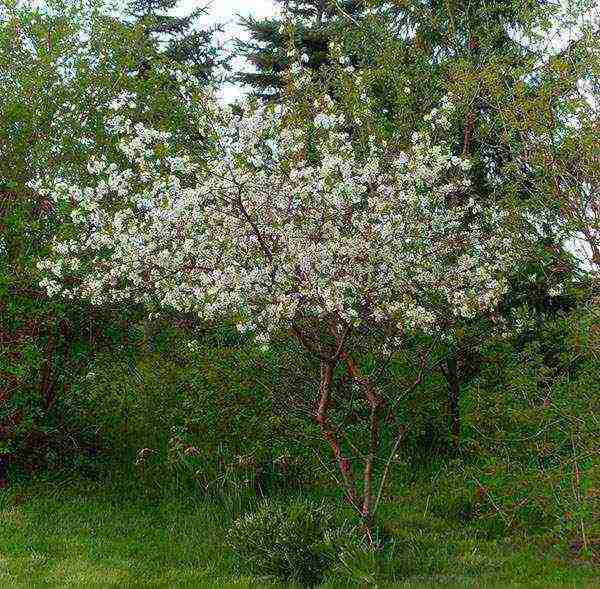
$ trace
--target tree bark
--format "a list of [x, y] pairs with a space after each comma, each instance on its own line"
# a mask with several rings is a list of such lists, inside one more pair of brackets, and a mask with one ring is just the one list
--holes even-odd
[[52, 407], [56, 399], [55, 392], [55, 388], [52, 376], [52, 370], [56, 345], [54, 333], [50, 329], [49, 340], [45, 349], [43, 365], [41, 371], [40, 392], [44, 401], [44, 408], [47, 413]]
[[459, 404], [460, 398], [460, 385], [457, 364], [457, 359], [456, 355], [451, 355], [446, 361], [443, 368], [443, 372], [447, 382], [448, 390], [448, 404], [450, 420], [450, 426], [453, 450], [457, 451], [460, 445], [460, 433], [461, 429], [460, 410]]
[[363, 519], [363, 527], [372, 543], [373, 515], [373, 469], [379, 444], [379, 434], [381, 411], [385, 403], [384, 399], [379, 394], [370, 380], [365, 376], [361, 374], [353, 359], [346, 351], [342, 351], [340, 355], [346, 364], [347, 370], [352, 379], [359, 384], [363, 390], [370, 408], [369, 432], [370, 436], [369, 447], [363, 474], [363, 498], [361, 510], [361, 515]]
[[[322, 434], [330, 445], [342, 477], [342, 482], [348, 502], [361, 514], [362, 528], [372, 546], [373, 542], [372, 534], [374, 521], [373, 506], [373, 472], [379, 441], [381, 414], [385, 401], [368, 378], [362, 374], [351, 356], [343, 347], [349, 330], [347, 328], [342, 335], [336, 331], [332, 324], [330, 329], [337, 341], [337, 350], [330, 356], [319, 353], [306, 340], [298, 330], [293, 331], [303, 346], [320, 357], [321, 374], [318, 403], [315, 412], [315, 420], [321, 427]], [[347, 372], [351, 379], [359, 385], [370, 408], [369, 431], [369, 445], [364, 465], [363, 476], [363, 496], [358, 495], [350, 461], [343, 455], [340, 441], [334, 428], [328, 417], [334, 368], [341, 359], [345, 363]]]
[[334, 457], [337, 462], [342, 478], [347, 500], [360, 511], [360, 501], [356, 493], [356, 489], [350, 461], [342, 453], [341, 446], [327, 413], [330, 402], [331, 389], [333, 370], [334, 365], [325, 361], [321, 361], [321, 370], [320, 393], [317, 408], [315, 412], [315, 421], [320, 425], [323, 435], [328, 442], [333, 452]]

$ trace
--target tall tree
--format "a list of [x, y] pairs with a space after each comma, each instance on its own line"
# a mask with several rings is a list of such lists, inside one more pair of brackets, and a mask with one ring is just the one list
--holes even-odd
[[139, 62], [134, 65], [141, 76], [147, 75], [153, 60], [159, 55], [191, 67], [198, 80], [207, 84], [220, 81], [219, 67], [228, 68], [229, 58], [223, 54], [223, 48], [215, 41], [215, 33], [223, 31], [222, 25], [217, 24], [205, 29], [195, 29], [194, 26], [198, 18], [207, 13], [207, 7], [198, 8], [186, 16], [173, 16], [170, 12], [177, 8], [181, 0], [129, 0], [123, 14], [132, 19], [126, 24], [131, 27], [138, 27], [141, 33], [139, 39]]
[[[240, 16], [240, 23], [250, 34], [250, 41], [236, 40], [236, 51], [244, 57], [257, 71], [253, 72], [237, 72], [234, 78], [237, 82], [248, 85], [252, 88], [252, 95], [266, 101], [280, 101], [284, 84], [280, 75], [290, 64], [290, 59], [287, 53], [287, 36], [281, 28], [282, 19], [277, 17], [264, 19]], [[360, 19], [365, 7], [362, 0], [275, 0], [278, 4], [285, 8], [296, 25], [295, 38], [296, 47], [308, 56], [307, 67], [315, 73], [329, 61], [328, 47], [335, 34], [344, 23], [341, 19], [341, 15], [355, 19]]]
[[119, 153], [112, 134], [106, 132], [103, 122], [112, 110], [113, 101], [123, 93], [137, 93], [139, 105], [129, 102], [128, 117], [138, 123], [150, 112], [166, 112], [166, 117], [152, 121], [164, 130], [175, 129], [174, 133], [190, 145], [190, 131], [176, 122], [189, 120], [189, 99], [173, 100], [173, 91], [160, 93], [172, 72], [186, 73], [176, 62], [158, 62], [144, 82], [129, 74], [136, 57], [138, 32], [121, 25], [103, 0], [48, 0], [38, 9], [26, 2], [16, 3], [11, 0], [0, 0], [0, 78], [4, 92], [0, 93], [0, 287], [0, 488], [6, 484], [8, 462], [21, 464], [36, 454], [35, 462], [43, 463], [51, 442], [61, 443], [59, 433], [54, 427], [61, 404], [76, 371], [84, 369], [95, 343], [103, 339], [104, 326], [129, 322], [135, 311], [132, 307], [117, 316], [108, 309], [79, 304], [57, 305], [38, 286], [39, 270], [36, 266], [37, 256], [48, 248], [56, 231], [72, 223], [61, 208], [35, 186], [50, 167], [59, 171], [67, 186], [71, 178], [89, 174], [88, 156], [100, 152], [106, 157]]
[[[556, 55], [543, 31], [549, 31], [551, 24], [561, 18], [562, 4], [559, 0], [468, 0], [385, 1], [370, 0], [372, 11], [359, 22], [347, 17], [337, 37], [352, 60], [363, 60], [370, 95], [378, 101], [382, 124], [387, 124], [392, 133], [406, 132], [449, 91], [458, 96], [463, 107], [451, 131], [456, 134], [457, 151], [474, 158], [471, 196], [482, 199], [482, 204], [491, 198], [505, 196], [526, 199], [531, 192], [533, 181], [532, 172], [520, 163], [521, 185], [515, 185], [514, 175], [504, 173], [516, 164], [512, 157], [514, 139], [498, 106], [504, 100], [512, 104], [516, 95], [529, 102], [529, 111], [522, 113], [525, 119], [513, 125], [513, 132], [521, 123], [531, 130], [543, 128], [556, 139], [563, 124], [557, 114], [569, 93], [577, 92], [577, 76], [550, 80], [544, 74], [552, 63], [567, 55], [574, 57], [582, 41], [575, 39], [568, 48]], [[582, 12], [594, 4], [588, 0], [576, 0], [571, 7], [573, 13]], [[547, 246], [553, 241], [550, 227], [542, 228], [540, 238]], [[568, 22], [563, 24], [555, 34], [567, 33]]]
[[[524, 303], [540, 312], [540, 317], [549, 310], [574, 303], [566, 298], [549, 301], [548, 293], [557, 282], [569, 281], [575, 266], [573, 258], [566, 252], [557, 228], [558, 218], [549, 203], [531, 197], [539, 191], [540, 168], [534, 169], [515, 147], [527, 145], [521, 132], [555, 142], [565, 128], [557, 113], [577, 87], [576, 65], [577, 39], [566, 53], [571, 56], [570, 74], [561, 80], [542, 75], [556, 58], [556, 51], [543, 41], [553, 22], [560, 18], [561, 2], [549, 0], [512, 1], [464, 0], [406, 0], [392, 2], [370, 1], [372, 9], [359, 23], [348, 16], [336, 39], [353, 62], [362, 62], [369, 95], [377, 101], [381, 124], [391, 133], [403, 135], [405, 140], [423, 117], [450, 90], [461, 105], [450, 131], [454, 135], [455, 155], [463, 154], [472, 158], [471, 188], [459, 195], [449, 195], [448, 206], [456, 199], [474, 198], [484, 208], [493, 200], [507, 198], [529, 207], [534, 217], [546, 216], [546, 223], [531, 223], [531, 231], [538, 234], [539, 256], [514, 276], [513, 287], [506, 303], [506, 310]], [[459, 434], [458, 403], [459, 386], [473, 363], [464, 340], [451, 351], [443, 369], [448, 381], [453, 434], [456, 440]], [[575, 13], [590, 7], [592, 3], [581, 0], [571, 7]], [[569, 25], [564, 21], [558, 33], [565, 33]], [[533, 280], [522, 280], [523, 273]]]
[[119, 82], [120, 87], [136, 94], [140, 99], [129, 115], [134, 123], [138, 122], [175, 133], [188, 146], [196, 145], [200, 150], [204, 148], [206, 138], [200, 137], [183, 114], [181, 104], [188, 99], [183, 95], [182, 77], [194, 80], [196, 88], [214, 90], [224, 81], [230, 58], [216, 37], [216, 33], [222, 30], [222, 25], [217, 24], [207, 28], [197, 27], [197, 20], [208, 12], [206, 7], [202, 7], [185, 16], [175, 16], [171, 14], [178, 6], [180, 0], [127, 0], [125, 7], [117, 14], [104, 12], [98, 20], [99, 39], [109, 31], [114, 40], [109, 47], [95, 47], [105, 62], [112, 62], [124, 73]]

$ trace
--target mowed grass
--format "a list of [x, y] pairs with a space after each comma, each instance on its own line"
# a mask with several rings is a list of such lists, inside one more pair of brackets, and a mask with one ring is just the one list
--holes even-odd
[[[218, 498], [207, 499], [173, 488], [167, 491], [143, 489], [133, 477], [123, 473], [97, 483], [75, 478], [34, 483], [5, 490], [0, 496], [0, 586], [151, 586], [252, 587], [264, 585], [289, 586], [265, 577], [245, 577], [236, 571], [234, 556], [223, 544], [224, 534], [231, 521], [242, 513], [256, 510], [259, 501], [253, 493], [230, 493]], [[450, 518], [425, 512], [421, 502], [404, 499], [383, 504], [382, 514], [387, 517], [388, 543], [378, 562], [370, 554], [357, 550], [341, 556], [343, 564], [323, 582], [322, 587], [356, 586], [375, 583], [379, 586], [414, 587], [500, 587], [515, 583], [539, 586], [600, 587], [600, 575], [598, 569], [544, 550], [526, 537], [492, 537], [471, 524], [459, 524]], [[284, 502], [293, 495], [280, 495], [271, 500]]]

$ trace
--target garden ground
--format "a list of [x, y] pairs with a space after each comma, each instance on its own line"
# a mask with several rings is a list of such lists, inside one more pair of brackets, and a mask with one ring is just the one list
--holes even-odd
[[[234, 555], [223, 543], [225, 530], [240, 513], [255, 510], [260, 500], [254, 493], [229, 493], [209, 499], [178, 491], [176, 486], [161, 489], [142, 487], [131, 473], [113, 473], [98, 481], [66, 476], [41, 479], [4, 490], [0, 496], [0, 584], [7, 586], [75, 586], [90, 585], [164, 586], [185, 585], [227, 587], [253, 586], [277, 583], [268, 578], [242, 577], [236, 572]], [[474, 524], [456, 522], [450, 515], [446, 518], [425, 511], [421, 501], [397, 500], [384, 504], [391, 541], [378, 562], [369, 564], [369, 554], [350, 564], [347, 577], [326, 578], [323, 587], [356, 586], [361, 580], [383, 586], [425, 587], [429, 586], [492, 587], [515, 583], [543, 586], [600, 587], [600, 572], [594, 566], [552, 549], [544, 550], [540, 543], [522, 536], [495, 537]], [[293, 493], [271, 497], [271, 501], [287, 502], [293, 498]]]

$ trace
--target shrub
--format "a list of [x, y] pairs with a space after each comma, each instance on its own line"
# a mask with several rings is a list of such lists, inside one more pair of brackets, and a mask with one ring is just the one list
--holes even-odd
[[116, 467], [135, 469], [146, 485], [186, 484], [203, 493], [217, 493], [236, 486], [245, 486], [264, 496], [274, 490], [302, 486], [314, 481], [318, 461], [311, 457], [311, 445], [322, 443], [320, 439], [308, 439], [307, 446], [302, 444], [306, 430], [311, 426], [310, 421], [296, 419], [275, 407], [276, 390], [283, 394], [288, 386], [276, 354], [265, 354], [238, 338], [226, 328], [199, 328], [187, 335], [166, 316], [145, 325], [139, 324], [138, 345], [134, 351], [112, 347], [99, 354], [89, 368], [90, 376], [83, 374], [74, 383], [65, 410], [73, 427], [97, 430], [97, 442]]
[[456, 525], [473, 525], [491, 539], [510, 534], [523, 534], [564, 556], [572, 556], [592, 562], [599, 562], [598, 541], [600, 534], [600, 469], [596, 456], [600, 443], [598, 383], [600, 379], [600, 323], [597, 306], [588, 304], [550, 320], [519, 342], [487, 342], [482, 348], [481, 371], [471, 382], [461, 388], [463, 419], [462, 453], [457, 459], [432, 461], [432, 470], [417, 465], [410, 446], [405, 446], [400, 454], [404, 462], [396, 468], [393, 482], [399, 495], [404, 496], [411, 481], [417, 496], [406, 500], [426, 504], [428, 512]]
[[[92, 147], [79, 139], [94, 137], [95, 146], [106, 150], [110, 137], [99, 132], [98, 117], [107, 110], [108, 98], [123, 83], [122, 68], [112, 59], [130, 50], [131, 42], [125, 39], [117, 39], [108, 27], [101, 26], [104, 2], [71, 3], [52, 0], [37, 8], [24, 3], [0, 2], [0, 77], [10, 90], [0, 94], [0, 282], [0, 487], [6, 484], [8, 463], [14, 474], [70, 463], [75, 467], [85, 454], [79, 449], [88, 445], [86, 439], [77, 439], [77, 432], [63, 428], [64, 402], [71, 385], [99, 347], [112, 335], [119, 339], [125, 334], [121, 323], [130, 317], [131, 307], [117, 312], [77, 303], [68, 304], [50, 298], [38, 285], [41, 275], [35, 265], [48, 249], [52, 238], [59, 230], [73, 232], [51, 200], [32, 188], [30, 182], [51, 165], [64, 168], [60, 175], [68, 178], [67, 169], [84, 171], [87, 163], [86, 152]], [[91, 28], [94, 34], [81, 36]], [[77, 138], [71, 131], [78, 128]]]
[[226, 544], [234, 551], [239, 568], [246, 569], [248, 573], [274, 576], [281, 580], [298, 582], [304, 584], [314, 584], [319, 582], [327, 569], [335, 560], [337, 553], [336, 547], [341, 539], [351, 531], [336, 526], [336, 516], [334, 511], [324, 503], [317, 505], [303, 501], [296, 501], [285, 505], [274, 503], [263, 503], [256, 512], [244, 515], [233, 522], [227, 533]]

